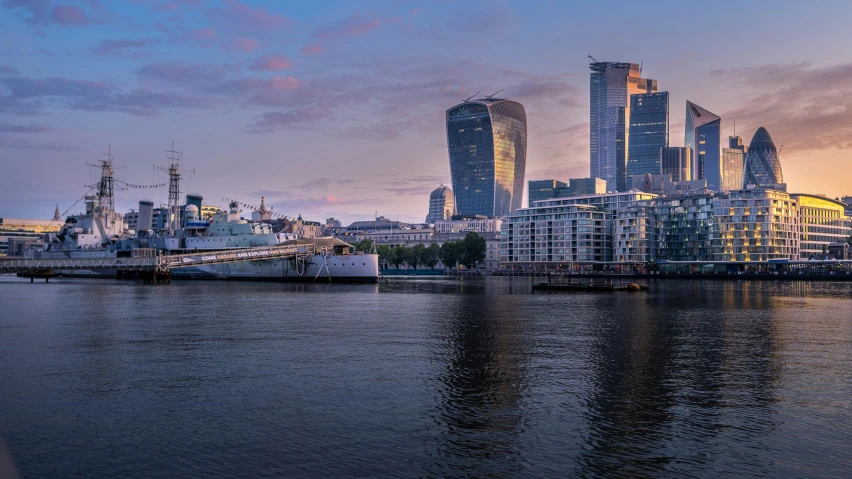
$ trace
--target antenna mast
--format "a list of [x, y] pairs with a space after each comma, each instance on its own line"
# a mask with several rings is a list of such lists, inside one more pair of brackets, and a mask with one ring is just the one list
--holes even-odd
[[101, 211], [114, 211], [114, 179], [113, 158], [111, 155], [111, 145], [109, 145], [105, 160], [100, 160], [95, 164], [86, 162], [90, 166], [101, 169], [101, 177], [98, 184], [93, 186], [97, 188], [98, 203]]
[[166, 158], [172, 163], [167, 167], [153, 165], [155, 168], [169, 173], [169, 192], [168, 205], [169, 217], [166, 226], [169, 236], [174, 236], [177, 231], [181, 229], [181, 224], [179, 212], [180, 196], [180, 187], [181, 173], [185, 172], [193, 174], [195, 170], [182, 170], [179, 163], [182, 157], [182, 152], [174, 151], [174, 142], [172, 142], [172, 148], [166, 152], [169, 154]]

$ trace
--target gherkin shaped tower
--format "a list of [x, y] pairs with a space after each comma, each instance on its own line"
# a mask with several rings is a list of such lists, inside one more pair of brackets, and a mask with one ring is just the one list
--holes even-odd
[[766, 129], [762, 127], [757, 130], [750, 143], [744, 166], [743, 179], [743, 189], [748, 185], [765, 186], [771, 187], [777, 184], [784, 183], [781, 166], [776, 147], [771, 137]]

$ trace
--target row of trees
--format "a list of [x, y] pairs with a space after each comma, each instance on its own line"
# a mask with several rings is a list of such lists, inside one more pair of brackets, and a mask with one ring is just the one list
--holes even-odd
[[[474, 232], [470, 232], [462, 240], [445, 242], [440, 247], [436, 242], [430, 245], [418, 244], [412, 247], [402, 246], [390, 247], [386, 245], [376, 245], [376, 251], [379, 255], [381, 261], [394, 265], [398, 270], [402, 264], [406, 264], [416, 269], [419, 265], [433, 269], [439, 262], [448, 267], [453, 267], [460, 264], [468, 268], [474, 268], [479, 263], [484, 262], [486, 250], [486, 243], [483, 237]], [[373, 241], [368, 238], [360, 242], [352, 243], [356, 250], [370, 252], [373, 248]]]

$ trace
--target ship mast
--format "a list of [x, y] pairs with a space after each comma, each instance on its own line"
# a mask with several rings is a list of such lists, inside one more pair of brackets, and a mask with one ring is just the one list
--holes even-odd
[[177, 231], [181, 229], [181, 225], [179, 212], [180, 196], [180, 181], [182, 172], [194, 173], [194, 170], [184, 170], [180, 169], [180, 161], [183, 153], [174, 150], [174, 142], [172, 142], [172, 148], [166, 152], [169, 154], [166, 158], [172, 163], [167, 167], [154, 165], [154, 168], [167, 172], [169, 175], [169, 192], [168, 205], [169, 217], [166, 226], [169, 236], [174, 236]]
[[111, 155], [111, 145], [109, 145], [105, 160], [99, 160], [97, 164], [87, 163], [90, 166], [101, 169], [101, 177], [99, 183], [96, 185], [98, 200], [101, 211], [114, 211], [114, 187], [113, 189], [114, 179], [113, 158]]

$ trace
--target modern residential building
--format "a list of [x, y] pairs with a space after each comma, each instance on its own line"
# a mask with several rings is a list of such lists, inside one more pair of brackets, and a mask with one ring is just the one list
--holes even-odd
[[640, 202], [619, 212], [615, 220], [615, 261], [628, 262], [665, 260], [672, 261], [711, 261], [715, 258], [712, 243], [714, 223], [714, 201], [719, 198], [709, 191], [696, 194], [689, 193], [676, 196], [666, 196]]
[[[589, 206], [601, 209], [606, 213], [604, 217], [605, 234], [609, 241], [602, 252], [602, 259], [594, 261], [613, 261], [613, 246], [611, 240], [614, 233], [614, 221], [619, 212], [636, 204], [641, 201], [654, 199], [657, 195], [636, 191], [629, 191], [621, 193], [610, 193], [598, 195], [587, 195], [557, 198], [535, 202], [529, 210], [536, 210], [535, 215], [545, 215], [563, 208], [578, 205]], [[507, 230], [505, 226], [508, 219], [504, 221], [503, 231]], [[599, 252], [593, 251], [596, 256]], [[589, 231], [582, 231], [583, 234]], [[533, 214], [528, 212], [524, 214]]]
[[527, 146], [527, 122], [524, 107], [519, 102], [490, 97], [476, 100], [468, 100], [447, 110], [446, 115], [449, 158], [456, 213], [463, 215], [501, 216], [512, 213], [522, 206]]
[[641, 78], [641, 70], [638, 64], [615, 62], [599, 62], [595, 61], [590, 64], [590, 177], [604, 179], [607, 183], [607, 191], [624, 191], [626, 184], [631, 105], [631, 95], [657, 92], [657, 81]]
[[686, 147], [662, 147], [659, 152], [659, 164], [660, 168], [657, 172], [651, 174], [666, 174], [671, 175], [672, 181], [687, 181], [700, 178], [694, 178], [692, 167], [693, 167], [693, 149]]
[[798, 202], [801, 229], [800, 250], [800, 258], [805, 260], [815, 258], [827, 253], [830, 244], [845, 242], [852, 234], [852, 220], [845, 214], [846, 206], [843, 202], [818, 195], [797, 193], [789, 195]]
[[429, 210], [424, 223], [431, 224], [440, 221], [444, 221], [449, 220], [454, 213], [454, 198], [451, 188], [441, 185], [430, 193]]
[[669, 146], [669, 92], [656, 92], [652, 93], [637, 94], [630, 96], [629, 132], [627, 166], [627, 176], [650, 174], [658, 174], [661, 170], [661, 149]]
[[800, 258], [800, 227], [798, 201], [783, 191], [759, 187], [732, 191], [724, 197], [714, 201], [714, 222], [713, 239], [714, 261], [766, 261], [780, 259], [790, 259], [795, 260]]
[[604, 261], [611, 257], [611, 243], [608, 222], [608, 214], [603, 208], [587, 205], [566, 205], [559, 201], [542, 201], [543, 205], [519, 210], [505, 218], [500, 236], [500, 260], [504, 266], [525, 268], [527, 264], [534, 263], [564, 262], [566, 268], [570, 262], [581, 262]]
[[746, 188], [750, 185], [767, 188], [786, 189], [786, 187], [781, 187], [777, 185], [783, 185], [784, 181], [778, 152], [772, 139], [765, 127], [760, 127], [756, 132], [749, 145], [744, 165], [743, 183], [742, 188]]
[[714, 261], [714, 252], [712, 243], [714, 223], [714, 201], [718, 199], [713, 193], [703, 193], [678, 196], [659, 197], [653, 201], [655, 217], [654, 258], [672, 261]]
[[568, 183], [552, 179], [547, 179], [545, 180], [530, 180], [528, 183], [528, 206], [531, 206], [534, 201], [544, 200], [556, 197], [558, 191], [564, 192], [568, 185]]
[[720, 191], [722, 183], [722, 170], [720, 141], [721, 137], [721, 117], [687, 100], [686, 105], [686, 116], [684, 146], [693, 150], [692, 179], [707, 179], [708, 188], [714, 191]]
[[650, 262], [655, 260], [655, 244], [656, 214], [652, 200], [639, 203], [622, 210], [615, 219], [614, 232], [614, 261], [621, 262]]

